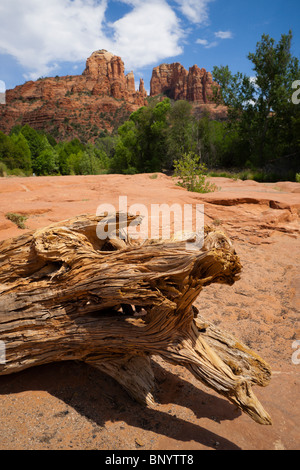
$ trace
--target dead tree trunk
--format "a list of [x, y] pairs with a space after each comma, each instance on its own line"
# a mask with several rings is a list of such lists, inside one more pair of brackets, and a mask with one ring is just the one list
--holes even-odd
[[[204, 287], [212, 283], [233, 284], [239, 277], [241, 267], [239, 259], [226, 236], [208, 230], [203, 248], [198, 251], [187, 250], [185, 242], [170, 241], [165, 243], [154, 241], [138, 245], [127, 241], [110, 237], [110, 217], [83, 216], [0, 243], [0, 339], [5, 346], [5, 363], [0, 364], [0, 375], [10, 374], [36, 365], [65, 360], [81, 360], [98, 368], [116, 379], [136, 400], [149, 405], [153, 402], [154, 378], [150, 362], [151, 355], [159, 355], [169, 362], [186, 366], [199, 380], [230, 400], [260, 424], [271, 424], [271, 419], [252, 392], [251, 385], [266, 386], [270, 379], [270, 368], [261, 358], [242, 344], [201, 317], [192, 305]], [[108, 240], [98, 240], [95, 227], [100, 222], [108, 227]], [[118, 218], [117, 230], [122, 228], [122, 219]], [[136, 218], [128, 215], [127, 224]]]

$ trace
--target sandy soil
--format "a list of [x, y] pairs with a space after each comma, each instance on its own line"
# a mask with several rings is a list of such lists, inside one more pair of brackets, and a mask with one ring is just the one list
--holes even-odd
[[219, 188], [218, 192], [203, 195], [188, 192], [175, 185], [173, 179], [159, 173], [155, 179], [149, 175], [16, 178], [0, 178], [0, 240], [25, 233], [4, 216], [8, 211], [27, 215], [26, 230], [39, 228], [73, 216], [87, 213], [94, 214], [100, 204], [109, 202], [118, 207], [118, 195], [127, 196], [129, 205], [142, 202], [149, 208], [152, 203], [205, 204], [205, 222], [221, 227], [229, 234], [242, 261], [243, 269], [241, 280], [233, 286], [212, 285], [202, 292], [196, 303], [203, 315], [244, 342], [269, 362], [274, 373], [269, 387], [253, 389], [274, 421], [272, 426], [259, 426], [227, 401], [200, 383], [183, 367], [169, 365], [156, 356], [152, 360], [157, 383], [156, 404], [152, 409], [145, 408], [134, 402], [115, 381], [83, 363], [65, 362], [33, 368], [14, 375], [0, 377], [0, 449], [92, 449], [115, 450], [268, 450], [300, 449], [300, 364], [292, 363], [293, 343], [300, 338], [299, 312], [300, 302], [300, 223], [300, 184], [285, 182], [262, 184], [250, 181], [237, 181], [221, 178], [211, 178]]

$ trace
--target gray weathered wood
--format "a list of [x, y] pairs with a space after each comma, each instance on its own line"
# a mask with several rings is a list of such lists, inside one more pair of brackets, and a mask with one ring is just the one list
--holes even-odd
[[[154, 402], [153, 392], [155, 379], [151, 367], [150, 359], [152, 355], [159, 355], [169, 362], [186, 366], [199, 380], [233, 402], [260, 424], [271, 424], [270, 417], [252, 392], [252, 385], [266, 386], [270, 379], [270, 367], [254, 352], [201, 317], [193, 306], [202, 289], [212, 283], [233, 284], [239, 277], [241, 270], [240, 260], [225, 234], [207, 229], [203, 248], [196, 251], [187, 250], [186, 242], [171, 240], [166, 242], [152, 241], [141, 244], [127, 239], [113, 238], [111, 217], [81, 216], [0, 243], [0, 339], [6, 346], [6, 363], [0, 365], [0, 375], [14, 373], [32, 366], [63, 360], [80, 360], [93, 365], [116, 379], [136, 400], [149, 405]], [[140, 221], [129, 214], [125, 221], [118, 215], [117, 235], [129, 223]], [[98, 240], [96, 229], [100, 221], [108, 226], [108, 239]]]

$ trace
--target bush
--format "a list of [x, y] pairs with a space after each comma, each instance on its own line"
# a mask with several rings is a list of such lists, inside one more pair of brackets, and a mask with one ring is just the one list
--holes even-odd
[[204, 173], [207, 171], [206, 166], [200, 162], [200, 157], [192, 152], [183, 154], [181, 159], [174, 161], [174, 176], [179, 178], [181, 180], [177, 183], [181, 186], [185, 188], [189, 191], [204, 193], [213, 192], [217, 190], [217, 186], [207, 181]]
[[7, 219], [14, 223], [21, 229], [25, 229], [25, 221], [26, 221], [28, 217], [17, 213], [7, 213], [6, 216]]
[[28, 175], [32, 173], [29, 173], [22, 169], [18, 168], [14, 168], [13, 170], [9, 170], [9, 175], [12, 176], [24, 177], [28, 176], [30, 176]]
[[0, 161], [0, 177], [4, 177], [7, 176], [8, 170], [6, 166], [3, 162]]
[[33, 163], [33, 167], [34, 171], [38, 176], [45, 175], [57, 174], [58, 170], [58, 157], [55, 151], [49, 146], [49, 148], [44, 149], [35, 159]]

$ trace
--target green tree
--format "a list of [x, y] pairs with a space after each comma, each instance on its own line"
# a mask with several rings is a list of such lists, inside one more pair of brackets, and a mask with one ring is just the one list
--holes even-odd
[[73, 167], [70, 166], [69, 161], [69, 156], [78, 154], [81, 150], [82, 153], [85, 149], [85, 145], [80, 142], [79, 139], [74, 139], [67, 142], [60, 142], [55, 148], [58, 155], [58, 159], [59, 171], [62, 175], [67, 175], [74, 171]]
[[13, 169], [15, 166], [14, 153], [14, 149], [15, 147], [11, 138], [0, 131], [0, 161], [4, 163], [7, 167], [9, 169]]
[[81, 150], [77, 153], [70, 154], [68, 157], [66, 164], [67, 164], [71, 174], [79, 175], [100, 174], [105, 170], [105, 166], [106, 162], [102, 154], [102, 159], [96, 155], [93, 148], [90, 147], [83, 151]]
[[101, 136], [97, 139], [94, 146], [102, 152], [104, 152], [109, 159], [113, 158], [118, 139], [118, 135], [108, 135], [103, 132]]
[[79, 156], [77, 163], [77, 174], [84, 175], [95, 174], [99, 174], [101, 170], [100, 165], [100, 164], [93, 154], [86, 151], [82, 152], [79, 152], [78, 156]]
[[57, 143], [50, 135], [43, 132], [39, 132], [27, 125], [23, 126], [15, 126], [12, 130], [9, 137], [0, 131], [0, 152], [1, 174], [9, 173], [18, 174], [29, 174], [33, 171], [37, 175], [66, 174], [97, 174], [109, 171], [110, 160], [103, 147], [97, 147], [91, 143], [85, 145], [77, 139], [70, 141]]
[[26, 125], [22, 127], [21, 132], [22, 134], [25, 138], [27, 142], [31, 152], [32, 161], [34, 161], [45, 148], [50, 146], [50, 145], [46, 137], [41, 134], [37, 131], [26, 124]]
[[240, 73], [232, 74], [227, 66], [214, 67], [213, 74], [214, 79], [222, 87], [215, 92], [217, 102], [222, 102], [229, 107], [229, 119], [228, 128], [232, 131], [237, 131], [241, 141], [240, 147], [244, 149], [243, 162], [250, 159], [255, 165], [263, 166], [271, 159], [281, 156], [286, 152], [298, 151], [294, 137], [290, 140], [293, 127], [298, 119], [299, 110], [291, 103], [292, 89], [292, 83], [300, 77], [299, 60], [291, 55], [292, 31], [285, 35], [284, 33], [278, 43], [267, 35], [262, 36], [261, 41], [257, 43], [255, 52], [248, 55], [248, 59], [252, 62], [255, 76], [251, 78]]
[[193, 114], [193, 108], [191, 103], [183, 100], [175, 101], [168, 112], [168, 121], [169, 127], [167, 133], [167, 157], [168, 159], [167, 164], [170, 168], [175, 160], [180, 158], [182, 154], [192, 151], [196, 151], [197, 141], [197, 125], [196, 120]]
[[80, 155], [78, 154], [70, 154], [70, 155], [66, 157], [66, 160], [64, 164], [68, 171], [63, 174], [68, 174], [73, 175], [80, 174], [79, 171], [79, 165]]
[[33, 166], [34, 171], [37, 176], [57, 174], [58, 170], [58, 157], [56, 151], [50, 146], [41, 151], [34, 161]]
[[86, 152], [89, 156], [91, 167], [91, 173], [89, 174], [99, 174], [107, 172], [109, 168], [109, 159], [105, 151], [97, 148], [92, 143], [88, 143], [86, 146]]
[[137, 137], [136, 154], [134, 160], [136, 164], [137, 171], [142, 172], [151, 172], [160, 171], [163, 167], [167, 160], [167, 136], [168, 124], [167, 119], [171, 106], [169, 98], [167, 98], [157, 104], [141, 108], [130, 116], [130, 120], [134, 122], [136, 127]]
[[114, 173], [133, 174], [138, 172], [137, 168], [134, 165], [134, 156], [132, 152], [128, 146], [124, 143], [122, 139], [120, 139], [117, 144], [114, 156], [110, 164], [110, 170]]
[[31, 153], [28, 143], [23, 134], [19, 133], [20, 134], [12, 134], [11, 139], [14, 145], [14, 168], [24, 169], [27, 172], [31, 172], [32, 168]]
[[20, 134], [13, 134], [10, 136], [5, 135], [4, 133], [0, 132], [0, 160], [6, 165], [9, 170], [19, 169], [27, 172], [31, 172], [31, 153], [29, 147], [25, 138]]
[[111, 170], [116, 173], [120, 172], [123, 173], [136, 173], [138, 170], [138, 157], [139, 149], [137, 139], [137, 130], [135, 122], [132, 120], [125, 122], [118, 130], [118, 139], [116, 144], [113, 158], [110, 165]]
[[125, 173], [148, 172], [160, 171], [167, 160], [167, 134], [168, 126], [167, 117], [171, 107], [169, 98], [164, 100], [165, 101], [139, 108], [138, 110], [131, 114], [129, 121], [126, 121], [118, 130], [118, 139], [114, 151], [114, 155], [111, 162], [111, 171]]

